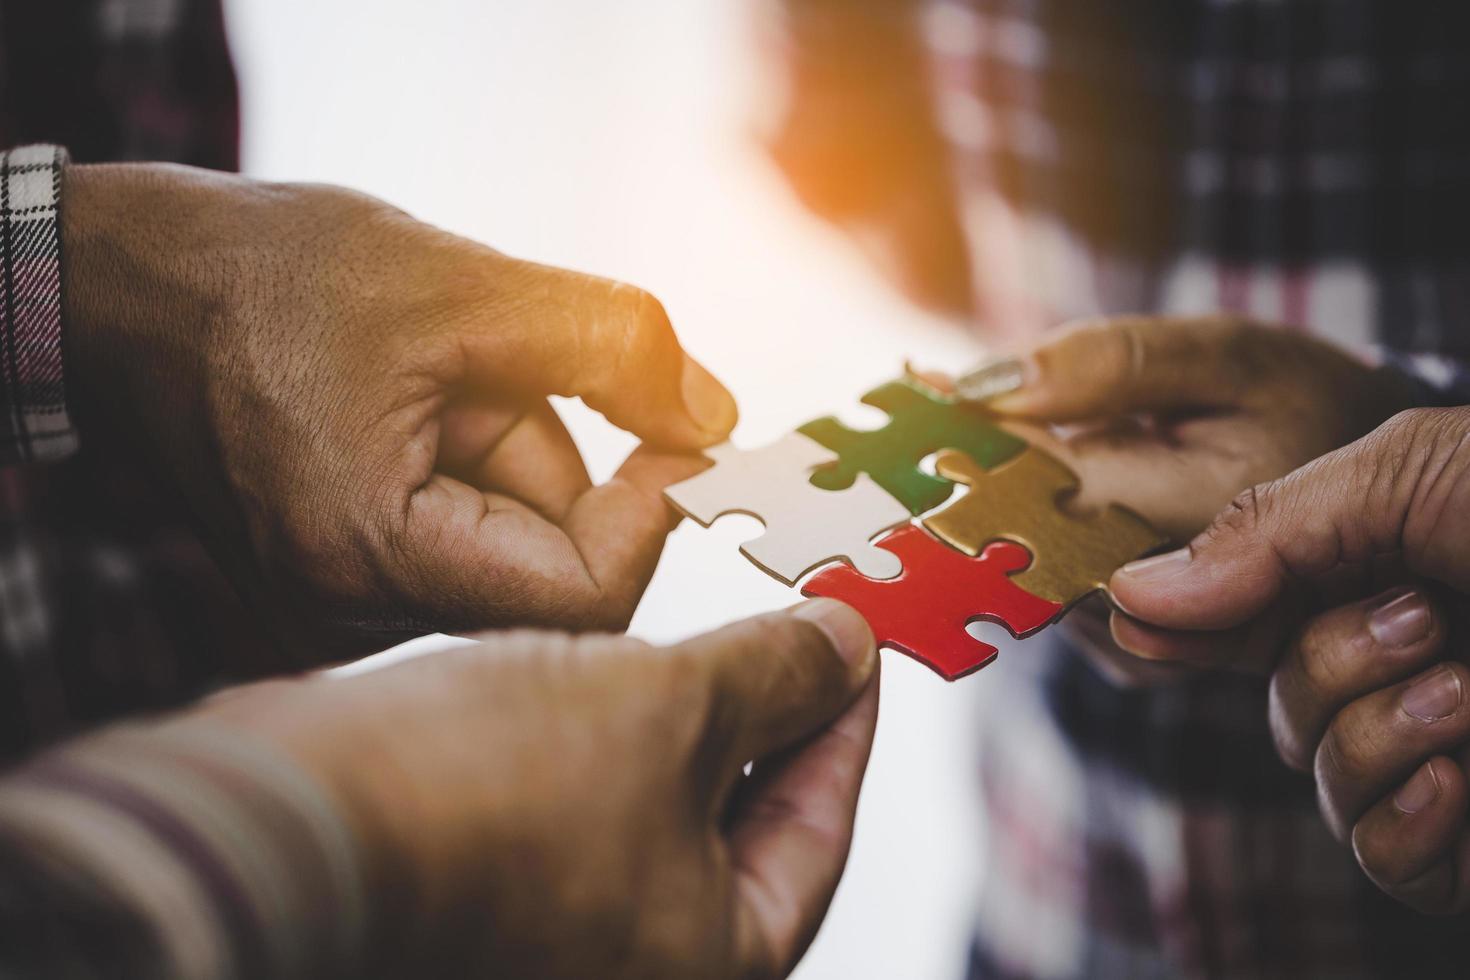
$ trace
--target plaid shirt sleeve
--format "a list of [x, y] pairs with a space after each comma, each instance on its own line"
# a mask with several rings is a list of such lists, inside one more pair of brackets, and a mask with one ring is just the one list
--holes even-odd
[[3, 387], [5, 410], [0, 421], [0, 465], [60, 459], [72, 453], [78, 441], [66, 408], [61, 347], [61, 313], [60, 194], [62, 170], [67, 161], [66, 151], [57, 146], [31, 145], [0, 152], [0, 344], [0, 383]]
[[209, 722], [184, 717], [163, 723], [122, 725], [42, 754], [0, 780], [0, 952], [0, 976], [294, 978], [359, 975], [366, 930], [366, 894], [357, 839], [320, 786], [273, 749]]

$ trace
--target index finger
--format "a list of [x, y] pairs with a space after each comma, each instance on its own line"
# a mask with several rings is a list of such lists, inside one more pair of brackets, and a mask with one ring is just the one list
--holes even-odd
[[1282, 479], [1245, 492], [1186, 548], [1126, 565], [1112, 576], [1110, 592], [1126, 613], [1155, 626], [1177, 630], [1224, 630], [1244, 624], [1279, 603], [1332, 591], [1339, 602], [1411, 578], [1434, 579], [1462, 593], [1470, 592], [1470, 565], [1464, 546], [1470, 533], [1470, 411], [1418, 411], [1403, 413], [1356, 443], [1321, 458]]
[[732, 396], [711, 374], [682, 349], [663, 306], [645, 290], [613, 280], [493, 255], [493, 285], [484, 311], [493, 326], [456, 337], [465, 356], [468, 383], [512, 387], [528, 394], [577, 396], [612, 422], [651, 443], [670, 448], [700, 448], [721, 441], [734, 426], [737, 414]]
[[987, 406], [1001, 413], [1059, 422], [1187, 407], [1227, 407], [1239, 402], [1242, 388], [1241, 346], [1235, 342], [1243, 330], [1241, 323], [1227, 316], [1180, 319], [1160, 317], [1120, 317], [1077, 322], [1052, 335], [1023, 360], [1021, 387], [987, 400]]

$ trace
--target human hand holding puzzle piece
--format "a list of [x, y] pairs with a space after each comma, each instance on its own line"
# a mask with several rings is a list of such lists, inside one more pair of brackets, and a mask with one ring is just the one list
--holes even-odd
[[[906, 379], [881, 385], [862, 400], [890, 412], [890, 423], [871, 432], [852, 430], [831, 418], [818, 419], [766, 447], [745, 452], [726, 444], [709, 451], [714, 467], [667, 489], [664, 496], [680, 511], [707, 527], [723, 514], [742, 513], [759, 518], [766, 530], [740, 549], [753, 563], [789, 586], [816, 567], [837, 561], [846, 563], [819, 569], [802, 587], [803, 595], [835, 597], [854, 606], [868, 619], [879, 644], [897, 649], [953, 681], [993, 660], [996, 648], [970, 636], [965, 627], [976, 620], [995, 621], [1019, 639], [1056, 620], [1078, 598], [1103, 586], [1113, 570], [1165, 542], [1138, 516], [1118, 506], [1083, 518], [1063, 511], [1057, 499], [1080, 485], [1074, 474], [1051, 456], [996, 426], [984, 411], [955, 402]], [[919, 469], [922, 459], [938, 451], [937, 477]], [[969, 492], [947, 504], [956, 481], [970, 486]]]

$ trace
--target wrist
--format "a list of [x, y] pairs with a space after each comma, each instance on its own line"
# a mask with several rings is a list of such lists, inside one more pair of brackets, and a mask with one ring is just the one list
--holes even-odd
[[[225, 270], [212, 260], [214, 251], [201, 226], [217, 207], [215, 184], [237, 179], [170, 165], [142, 164], [98, 164], [69, 166], [63, 173], [62, 246], [62, 345], [67, 368], [68, 395], [83, 431], [127, 418], [147, 424], [163, 422], [193, 409], [194, 379], [199, 379], [214, 311], [220, 308]], [[132, 419], [140, 405], [153, 405], [157, 418]], [[147, 398], [140, 397], [139, 386], [147, 386]]]

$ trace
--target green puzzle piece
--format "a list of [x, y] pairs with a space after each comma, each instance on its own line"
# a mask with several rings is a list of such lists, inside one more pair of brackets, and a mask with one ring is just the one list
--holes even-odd
[[991, 468], [1019, 453], [1027, 444], [994, 425], [984, 413], [957, 403], [934, 398], [909, 383], [894, 380], [867, 393], [861, 401], [889, 413], [890, 422], [882, 428], [870, 431], [853, 430], [829, 416], [802, 425], [798, 431], [839, 454], [838, 462], [814, 471], [810, 482], [821, 488], [834, 491], [849, 488], [863, 471], [916, 515], [938, 506], [951, 494], [954, 483], [922, 472], [917, 466], [925, 456], [943, 449], [956, 449], [969, 455], [980, 467]]

